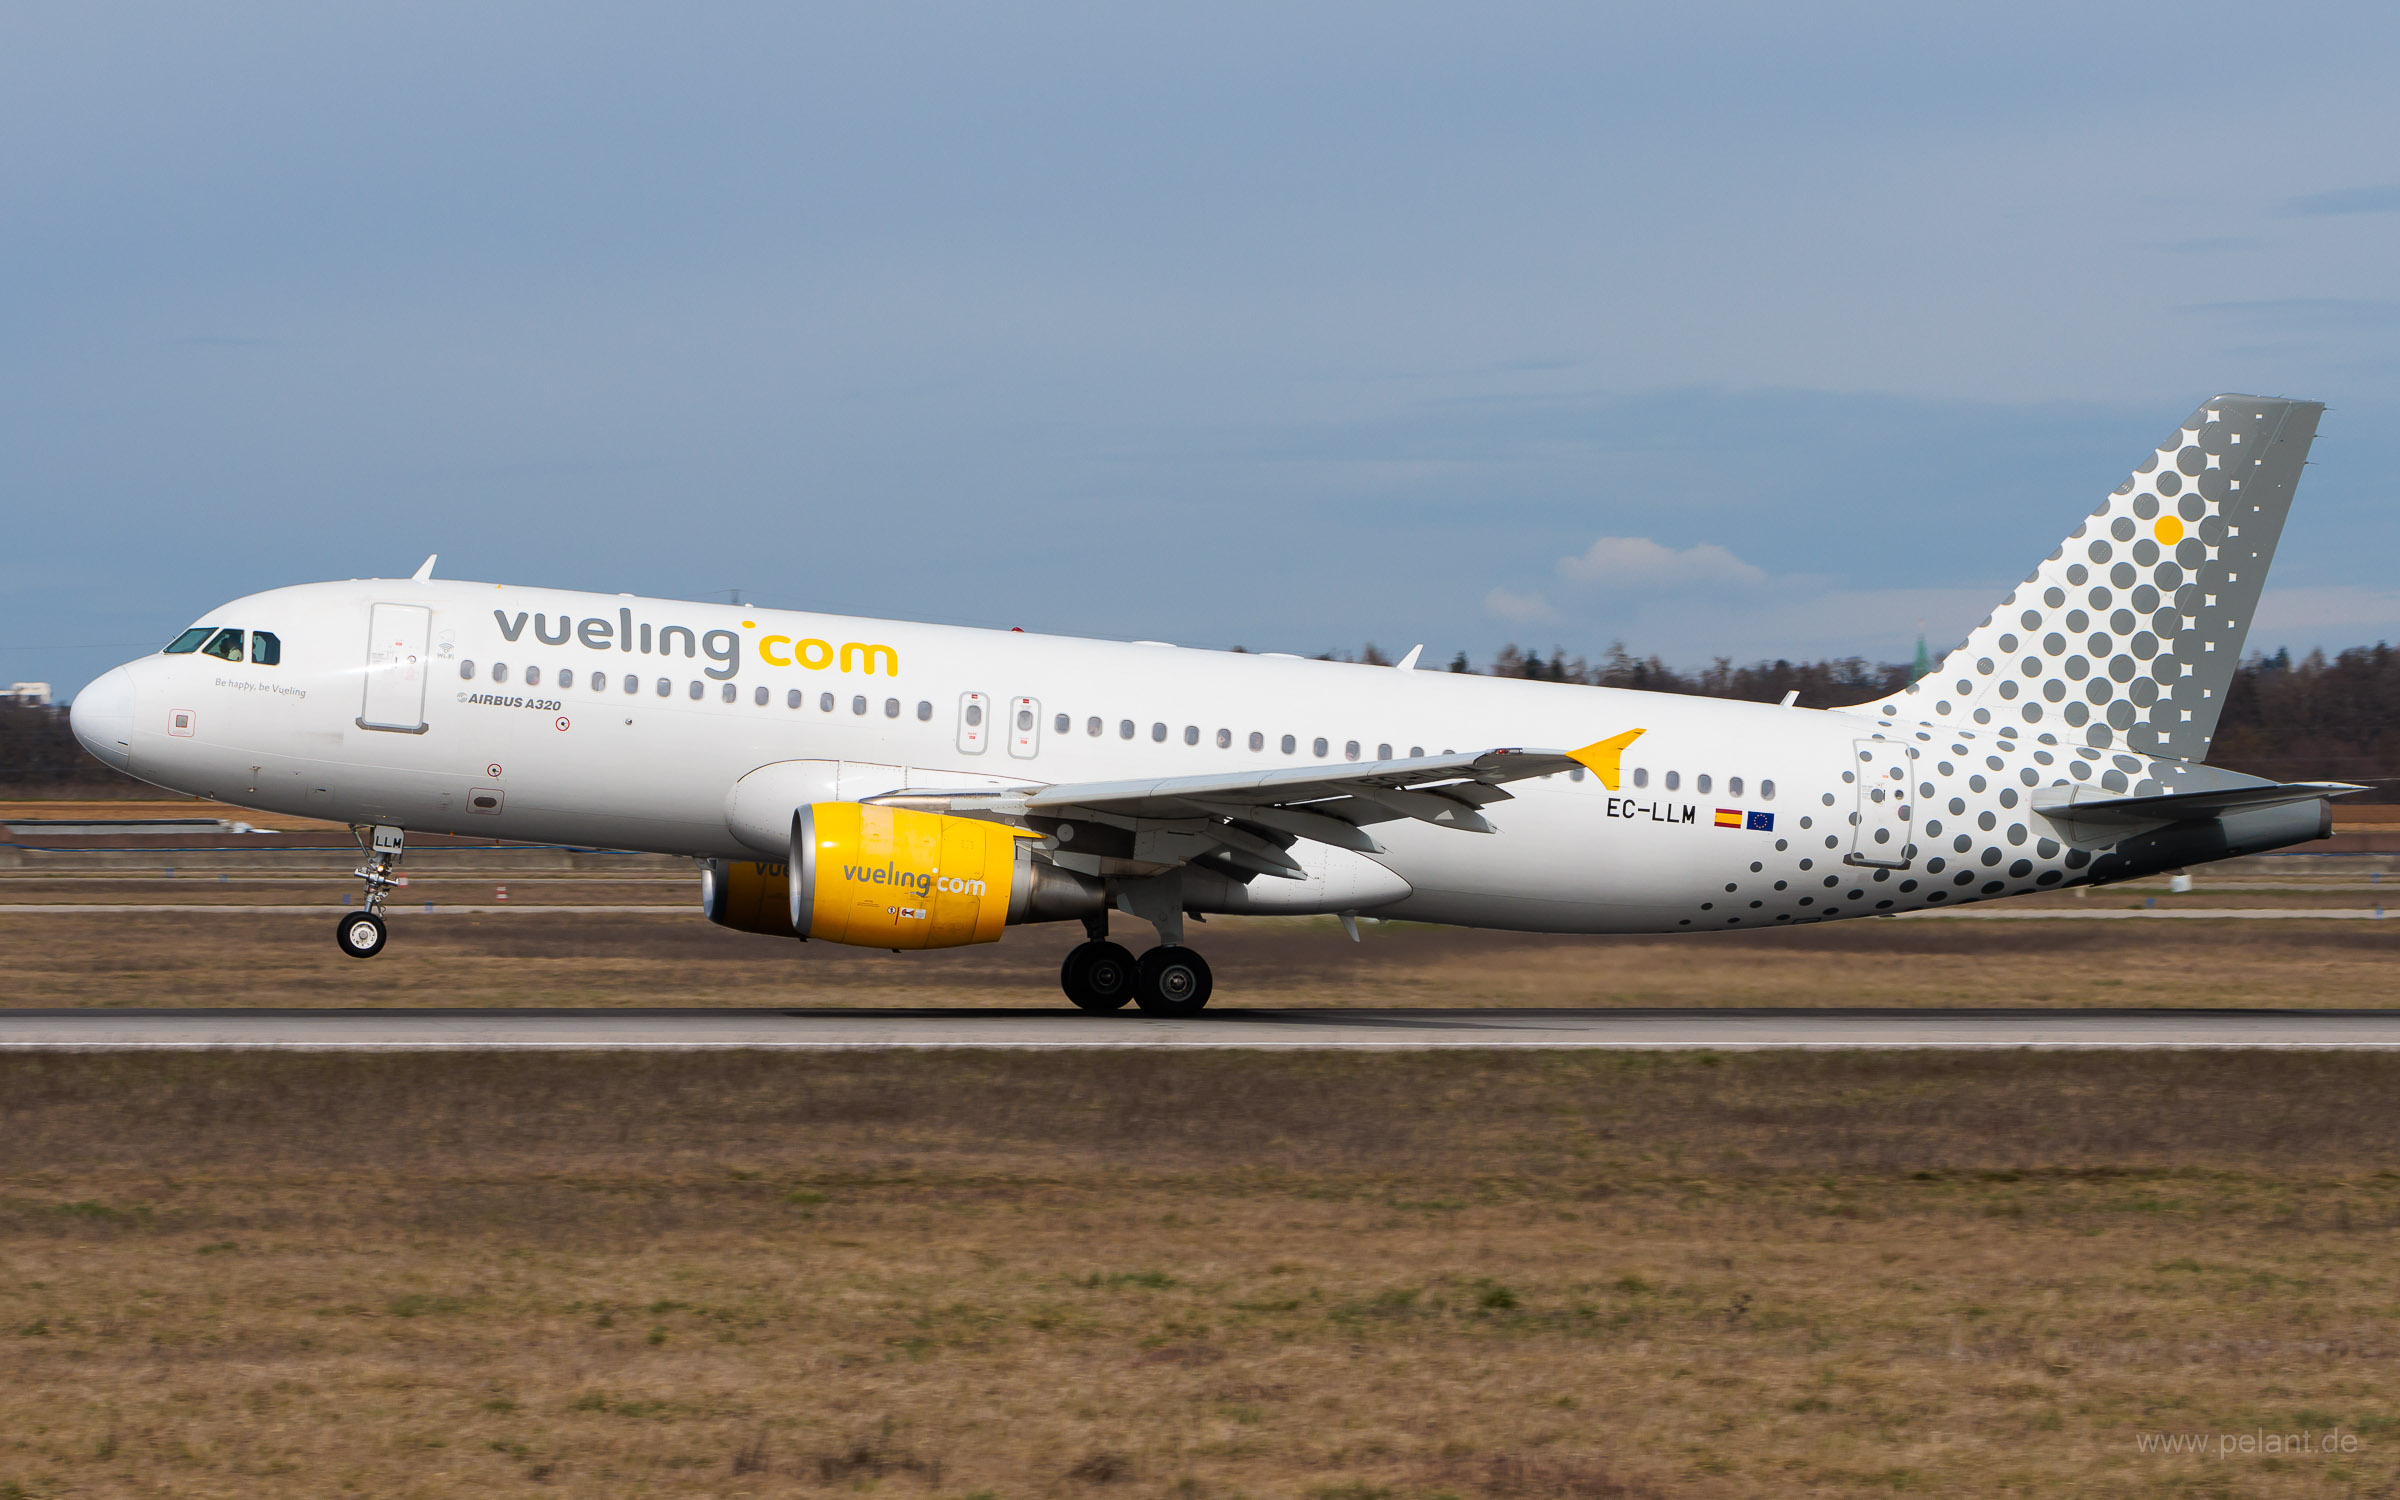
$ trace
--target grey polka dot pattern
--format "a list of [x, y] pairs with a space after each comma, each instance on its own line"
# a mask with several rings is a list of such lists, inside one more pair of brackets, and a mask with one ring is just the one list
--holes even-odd
[[2317, 403], [2226, 394], [2204, 403], [2005, 602], [1919, 683], [1877, 705], [1888, 715], [2012, 730], [2030, 739], [2194, 761], [2204, 760], [2321, 412]]

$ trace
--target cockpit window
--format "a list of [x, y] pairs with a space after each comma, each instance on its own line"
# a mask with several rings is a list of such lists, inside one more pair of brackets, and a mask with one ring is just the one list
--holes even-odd
[[280, 660], [280, 646], [279, 637], [272, 633], [254, 630], [251, 634], [251, 662], [258, 665], [278, 665]]
[[237, 628], [227, 628], [219, 631], [202, 649], [205, 654], [231, 662], [241, 662], [244, 658], [244, 646], [243, 631]]
[[182, 633], [163, 649], [165, 654], [186, 654], [196, 651], [214, 632], [215, 627], [192, 627]]

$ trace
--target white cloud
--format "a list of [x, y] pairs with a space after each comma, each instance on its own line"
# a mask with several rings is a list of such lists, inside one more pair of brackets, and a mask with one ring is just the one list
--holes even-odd
[[1503, 586], [1493, 588], [1485, 598], [1485, 608], [1495, 617], [1520, 625], [1558, 623], [1560, 615], [1541, 594], [1520, 594]]
[[1702, 543], [1678, 551], [1647, 538], [1600, 537], [1581, 555], [1561, 559], [1556, 566], [1559, 577], [1571, 584], [1630, 592], [1666, 593], [1705, 587], [1754, 586], [1766, 580], [1765, 572], [1716, 544]]

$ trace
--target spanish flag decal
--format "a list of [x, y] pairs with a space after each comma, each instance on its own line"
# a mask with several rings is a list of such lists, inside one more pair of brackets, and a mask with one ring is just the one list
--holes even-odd
[[1591, 770], [1607, 790], [1616, 791], [1619, 787], [1622, 753], [1646, 730], [1637, 728], [1567, 753], [1569, 757]]
[[1744, 816], [1739, 810], [1720, 808], [1715, 811], [1714, 827], [1741, 829], [1744, 825]]

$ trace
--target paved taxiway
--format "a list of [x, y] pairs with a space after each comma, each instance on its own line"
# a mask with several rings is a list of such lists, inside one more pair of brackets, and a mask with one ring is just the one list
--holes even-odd
[[2198, 1049], [2400, 1049], [2400, 1011], [1731, 1009], [1408, 1009], [1213, 1010], [1198, 1019], [1169, 1020], [1133, 1013], [1095, 1016], [1064, 1009], [459, 1010], [25, 1010], [0, 1012], [0, 1050], [259, 1049], [322, 1050], [606, 1050], [966, 1048], [1007, 1049], [1170, 1048], [1423, 1050], [1437, 1048], [1758, 1049], [1893, 1048]]

